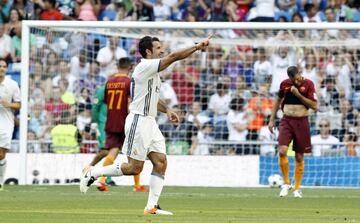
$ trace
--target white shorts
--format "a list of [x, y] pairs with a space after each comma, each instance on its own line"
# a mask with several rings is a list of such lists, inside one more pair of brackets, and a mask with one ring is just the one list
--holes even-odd
[[156, 152], [166, 154], [166, 150], [165, 139], [160, 130], [156, 121], [153, 117], [146, 116], [142, 116], [137, 114], [130, 113], [126, 118], [125, 127], [125, 135], [126, 137], [122, 149], [122, 153], [136, 160], [145, 161], [145, 160], [149, 152]]
[[11, 131], [7, 132], [3, 131], [0, 131], [0, 148], [4, 148], [5, 149], [10, 150], [11, 146], [12, 134], [14, 133]]

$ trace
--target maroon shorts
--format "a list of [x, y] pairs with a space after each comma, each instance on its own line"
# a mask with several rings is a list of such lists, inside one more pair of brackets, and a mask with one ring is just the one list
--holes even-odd
[[295, 152], [304, 153], [311, 153], [311, 141], [310, 128], [309, 124], [308, 117], [294, 117], [284, 116], [281, 120], [280, 124], [279, 133], [279, 145], [281, 146], [283, 145], [288, 146], [293, 139], [293, 149]]
[[107, 149], [116, 148], [120, 148], [120, 150], [121, 150], [123, 143], [125, 139], [125, 133], [123, 132], [106, 132], [106, 136], [105, 147]]

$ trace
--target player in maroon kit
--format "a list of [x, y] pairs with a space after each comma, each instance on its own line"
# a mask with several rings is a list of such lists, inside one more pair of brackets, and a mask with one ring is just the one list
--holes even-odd
[[281, 197], [287, 196], [289, 190], [292, 188], [289, 177], [289, 170], [287, 152], [289, 144], [293, 139], [293, 149], [295, 152], [296, 165], [295, 166], [295, 185], [293, 193], [295, 197], [301, 197], [302, 196], [299, 189], [304, 169], [304, 153], [311, 153], [311, 140], [310, 129], [308, 119], [308, 109], [317, 110], [317, 99], [314, 85], [312, 81], [301, 76], [301, 74], [297, 67], [291, 65], [287, 70], [288, 78], [281, 83], [277, 99], [273, 108], [268, 127], [272, 133], [275, 126], [275, 117], [280, 105], [284, 115], [280, 122], [279, 133], [279, 163], [284, 179], [284, 184], [281, 189], [280, 196]]

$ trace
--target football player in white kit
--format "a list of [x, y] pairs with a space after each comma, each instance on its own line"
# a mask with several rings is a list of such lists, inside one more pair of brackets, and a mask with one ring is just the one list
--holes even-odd
[[6, 167], [6, 152], [10, 149], [13, 132], [15, 124], [13, 110], [19, 110], [21, 106], [20, 99], [20, 90], [18, 85], [15, 81], [8, 77], [6, 77], [7, 68], [7, 64], [4, 59], [0, 59], [0, 191], [3, 190], [4, 184], [4, 179]]
[[123, 154], [127, 155], [128, 159], [127, 163], [116, 164], [109, 166], [89, 169], [81, 178], [80, 187], [80, 191], [85, 193], [93, 182], [100, 176], [111, 176], [134, 175], [138, 174], [142, 171], [145, 159], [147, 158], [152, 162], [153, 168], [150, 179], [149, 186], [150, 190], [147, 204], [144, 210], [144, 214], [172, 215], [171, 212], [163, 210], [159, 207], [158, 202], [164, 183], [164, 177], [167, 165], [165, 139], [160, 131], [155, 119], [158, 111], [162, 112], [167, 114], [169, 120], [173, 122], [178, 122], [179, 118], [176, 113], [169, 109], [163, 101], [159, 100], [160, 86], [161, 82], [159, 72], [163, 70], [176, 61], [184, 59], [199, 50], [205, 50], [209, 44], [211, 36], [196, 45], [171, 53], [165, 57], [161, 57], [164, 51], [159, 39], [155, 37], [145, 36], [140, 40], [138, 48], [143, 58], [139, 64], [135, 67], [132, 77], [131, 93], [132, 97], [132, 101], [129, 108], [130, 112], [126, 119], [125, 128], [125, 132], [126, 138], [122, 150]]

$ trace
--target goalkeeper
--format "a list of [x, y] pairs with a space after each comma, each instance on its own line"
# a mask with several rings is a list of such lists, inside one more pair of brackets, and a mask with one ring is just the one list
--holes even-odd
[[[103, 164], [105, 166], [111, 165], [116, 158], [117, 152], [115, 153], [116, 155], [109, 154], [109, 151], [113, 148], [106, 148], [105, 143], [106, 136], [105, 129], [107, 117], [108, 109], [104, 99], [105, 99], [105, 85], [103, 85], [97, 89], [95, 93], [94, 105], [92, 107], [92, 120], [98, 124], [98, 129], [100, 134], [98, 138], [98, 144], [100, 149], [93, 159], [88, 168], [91, 166], [95, 166], [99, 161], [106, 157]], [[131, 61], [127, 58], [121, 58], [119, 61], [119, 73], [124, 73], [128, 74], [132, 66]], [[135, 192], [148, 192], [148, 189], [140, 184], [140, 175], [135, 175], [134, 180], [135, 184], [134, 189]], [[105, 191], [105, 192], [109, 191], [107, 183], [112, 180], [100, 176], [99, 181], [99, 185], [97, 188], [101, 191]], [[110, 79], [117, 75], [113, 75], [108, 78]], [[121, 121], [125, 124], [125, 119]], [[124, 100], [128, 100], [125, 97]], [[120, 119], [123, 116], [119, 116]]]

